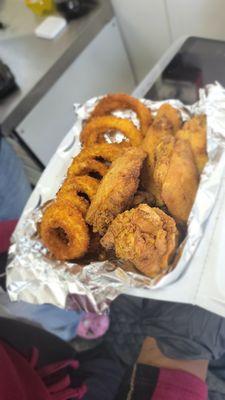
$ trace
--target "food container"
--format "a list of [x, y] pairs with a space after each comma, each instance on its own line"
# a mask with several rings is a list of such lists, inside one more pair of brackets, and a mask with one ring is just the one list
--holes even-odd
[[[225, 187], [224, 183], [225, 175], [225, 89], [216, 82], [201, 90], [199, 102], [191, 106], [185, 106], [177, 100], [165, 101], [181, 110], [183, 119], [188, 119], [191, 114], [205, 113], [207, 117], [207, 148], [209, 160], [203, 172], [195, 202], [188, 221], [188, 232], [182, 250], [182, 254], [175, 268], [165, 275], [153, 280], [140, 274], [126, 271], [119, 266], [115, 268], [109, 261], [103, 262], [94, 262], [83, 267], [77, 264], [56, 261], [49, 258], [38, 237], [36, 227], [41, 215], [41, 205], [53, 198], [65, 176], [72, 159], [80, 150], [79, 134], [84, 120], [88, 118], [98, 100], [97, 98], [91, 99], [83, 105], [75, 105], [76, 123], [60, 145], [40, 179], [27, 204], [14, 234], [10, 251], [10, 259], [7, 271], [7, 289], [11, 300], [21, 300], [35, 304], [49, 303], [61, 308], [80, 309], [101, 313], [107, 310], [112, 300], [122, 293], [135, 296], [162, 300], [195, 304], [225, 317], [225, 292], [222, 287], [225, 280], [225, 248], [223, 241], [225, 226]], [[142, 101], [155, 112], [163, 102], [152, 102], [148, 100]], [[121, 117], [129, 118], [137, 122], [132, 112], [121, 112], [114, 113]]]

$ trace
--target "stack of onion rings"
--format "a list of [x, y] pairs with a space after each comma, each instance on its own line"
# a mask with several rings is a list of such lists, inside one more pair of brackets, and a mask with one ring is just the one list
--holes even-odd
[[[152, 121], [151, 112], [140, 101], [125, 94], [112, 94], [103, 98], [98, 104], [92, 114], [91, 118], [86, 124], [81, 134], [81, 140], [84, 146], [81, 152], [73, 160], [68, 170], [66, 178], [58, 192], [55, 201], [48, 206], [44, 212], [40, 230], [42, 240], [46, 246], [57, 259], [66, 260], [82, 257], [88, 249], [89, 243], [89, 231], [84, 219], [91, 201], [97, 190], [99, 184], [99, 180], [107, 173], [110, 163], [123, 154], [127, 147], [140, 145], [146, 130]], [[114, 111], [119, 109], [123, 110], [128, 109], [135, 111], [140, 122], [140, 130], [130, 121], [126, 119], [118, 118], [110, 114]], [[120, 143], [107, 143], [104, 134], [120, 131], [127, 140]]]
[[101, 179], [108, 170], [110, 163], [122, 154], [129, 145], [126, 143], [116, 143], [112, 144], [106, 143], [101, 143], [90, 148], [84, 149], [73, 159], [72, 163], [67, 172], [67, 176], [57, 194], [55, 200], [45, 209], [40, 226], [40, 235], [43, 242], [56, 259], [63, 260], [68, 260], [82, 257], [88, 251], [90, 242], [89, 231], [84, 219], [91, 201], [97, 190], [99, 184], [99, 180], [88, 174], [96, 173]]

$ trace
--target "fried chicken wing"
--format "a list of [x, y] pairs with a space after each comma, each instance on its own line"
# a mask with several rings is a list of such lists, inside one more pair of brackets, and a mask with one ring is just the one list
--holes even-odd
[[182, 122], [180, 111], [173, 107], [168, 103], [164, 103], [159, 109], [156, 116], [155, 121], [155, 122], [159, 121], [163, 121], [164, 119], [170, 122], [171, 124], [171, 128], [174, 134], [181, 126]]
[[206, 115], [199, 115], [192, 118], [184, 124], [181, 130], [176, 133], [176, 137], [186, 140], [190, 143], [194, 156], [195, 161], [200, 175], [207, 161], [206, 142]]
[[118, 215], [111, 224], [101, 241], [102, 245], [107, 249], [114, 249], [117, 257], [123, 260], [132, 262], [138, 270], [150, 277], [154, 277], [168, 269], [168, 265], [175, 251], [178, 240], [178, 232], [175, 221], [161, 210], [157, 208], [152, 208], [145, 204], [142, 204], [135, 208]]
[[[186, 222], [192, 207], [198, 187], [198, 173], [190, 142], [189, 140], [178, 139], [178, 132], [182, 132], [182, 130], [176, 132], [181, 123], [180, 117], [177, 111], [165, 103], [159, 110], [154, 122], [150, 127], [144, 140], [141, 147], [148, 153], [142, 173], [142, 185], [153, 196], [156, 205], [161, 207], [166, 206], [171, 215], [179, 222]], [[197, 121], [191, 123], [192, 128], [188, 125], [189, 132], [201, 122]], [[197, 153], [197, 144], [199, 141], [193, 138], [192, 141]]]
[[139, 148], [130, 148], [120, 157], [113, 162], [109, 170], [102, 180], [98, 188], [97, 192], [92, 201], [86, 216], [87, 223], [93, 226], [93, 231], [102, 234], [104, 234], [108, 226], [117, 215], [122, 212], [131, 205], [135, 193], [138, 187], [139, 181], [139, 177], [142, 164], [146, 156], [145, 152]]
[[155, 185], [153, 174], [155, 168], [156, 160], [156, 150], [159, 143], [166, 137], [169, 143], [170, 139], [181, 125], [181, 117], [179, 111], [174, 108], [168, 104], [163, 104], [159, 109], [155, 119], [153, 123], [148, 130], [144, 139], [141, 146], [143, 150], [147, 152], [147, 156], [143, 170], [141, 179], [143, 187], [150, 193], [155, 196], [157, 205], [162, 205], [161, 199], [158, 195], [158, 190]]
[[171, 158], [174, 150], [175, 138], [171, 135], [165, 135], [155, 149], [154, 162], [154, 167], [150, 184], [151, 186], [151, 192], [153, 195], [158, 206], [163, 206], [165, 203], [162, 197], [162, 187], [167, 175], [170, 163]]
[[188, 142], [179, 138], [175, 142], [173, 151], [168, 168], [168, 170], [162, 186], [161, 196], [169, 211], [176, 220], [180, 222], [187, 222], [191, 209], [193, 205], [198, 187], [198, 171], [194, 161], [193, 153]]

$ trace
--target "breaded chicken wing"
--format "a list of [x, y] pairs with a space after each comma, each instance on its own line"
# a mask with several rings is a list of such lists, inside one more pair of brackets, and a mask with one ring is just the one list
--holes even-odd
[[138, 148], [130, 148], [120, 157], [113, 162], [109, 170], [102, 180], [88, 210], [86, 218], [87, 223], [93, 226], [93, 231], [98, 232], [103, 235], [105, 232], [108, 226], [116, 216], [130, 206], [132, 202], [139, 183], [139, 177], [141, 168], [146, 155], [142, 149]]
[[156, 149], [159, 143], [166, 137], [171, 138], [180, 127], [181, 125], [181, 117], [179, 111], [174, 108], [168, 104], [163, 104], [159, 109], [155, 119], [153, 123], [148, 130], [144, 139], [141, 146], [143, 150], [147, 152], [147, 156], [143, 170], [143, 173], [141, 179], [143, 187], [150, 193], [156, 197], [156, 201], [158, 205], [162, 205], [159, 197], [158, 199], [157, 192], [158, 192], [154, 185], [153, 171], [154, 171], [156, 160]]
[[166, 205], [162, 197], [162, 187], [166, 178], [168, 171], [170, 163], [171, 158], [174, 150], [175, 138], [171, 135], [165, 135], [155, 149], [154, 160], [154, 167], [151, 180], [150, 185], [151, 192], [155, 199], [157, 205], [160, 206]]
[[177, 245], [178, 237], [178, 233], [175, 221], [161, 210], [157, 208], [152, 208], [145, 204], [142, 204], [135, 208], [118, 215], [110, 225], [105, 235], [101, 240], [102, 245], [107, 249], [114, 249], [117, 257], [123, 260], [132, 262], [138, 270], [150, 277], [154, 277], [168, 269], [168, 265], [173, 255]]
[[193, 205], [198, 187], [198, 173], [196, 165], [194, 161], [193, 153], [189, 144], [187, 141], [178, 138], [175, 142], [171, 158], [169, 164], [166, 176], [162, 184], [161, 196], [167, 208], [174, 218], [179, 222], [187, 222], [191, 209]]
[[170, 122], [171, 126], [171, 129], [173, 133], [177, 131], [181, 126], [182, 122], [180, 111], [173, 107], [168, 103], [165, 103], [160, 107], [158, 111], [154, 122], [156, 123], [158, 121], [162, 121], [165, 119]]
[[186, 140], [190, 143], [194, 156], [195, 161], [200, 175], [207, 161], [206, 142], [206, 115], [199, 115], [195, 116], [185, 123], [181, 130], [176, 133], [176, 137]]

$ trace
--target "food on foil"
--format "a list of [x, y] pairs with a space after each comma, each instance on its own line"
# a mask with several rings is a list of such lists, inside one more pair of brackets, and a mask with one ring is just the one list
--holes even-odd
[[169, 104], [165, 103], [159, 109], [156, 116], [155, 121], [155, 126], [161, 126], [162, 130], [165, 123], [165, 129], [170, 131], [170, 133], [174, 133], [175, 132], [181, 127], [182, 123], [181, 115], [180, 111], [173, 107]]
[[99, 183], [100, 182], [96, 179], [87, 175], [82, 176], [69, 176], [64, 182], [57, 195], [57, 199], [65, 199], [71, 202], [71, 204], [79, 210], [84, 217], [87, 212], [89, 205], [89, 201], [91, 201], [96, 193]]
[[108, 226], [118, 214], [122, 212], [131, 206], [135, 193], [138, 187], [141, 168], [146, 155], [142, 149], [137, 147], [132, 147], [125, 152], [122, 156], [118, 158], [112, 163], [111, 167], [100, 183], [96, 194], [88, 210], [86, 217], [87, 223], [93, 226], [93, 231], [102, 234], [104, 234]]
[[88, 228], [79, 210], [69, 201], [61, 199], [52, 203], [46, 208], [40, 226], [40, 234], [43, 242], [50, 251], [55, 257], [56, 259], [65, 260], [78, 258], [84, 255], [88, 249], [89, 241], [89, 235]]
[[[56, 259], [63, 260], [69, 260], [79, 258], [85, 255], [91, 249], [92, 253], [93, 246], [89, 246], [90, 242], [90, 232], [84, 219], [91, 201], [96, 193], [98, 188], [100, 178], [105, 175], [110, 165], [103, 164], [106, 160], [108, 164], [124, 152], [128, 145], [127, 143], [113, 144], [104, 143], [94, 146], [90, 149], [83, 149], [78, 156], [74, 158], [70, 167], [67, 172], [67, 176], [52, 203], [46, 207], [40, 226], [40, 235], [44, 244]], [[95, 177], [89, 175], [91, 174], [95, 173]], [[74, 211], [71, 211], [72, 207]]]
[[187, 134], [185, 140], [177, 137], [177, 133], [182, 131], [177, 131], [181, 126], [181, 117], [179, 111], [168, 104], [163, 104], [158, 111], [155, 120], [148, 130], [145, 138], [142, 143], [142, 148], [148, 153], [146, 164], [142, 176], [143, 187], [153, 195], [156, 205], [160, 207], [165, 206], [170, 214], [175, 218], [177, 222], [186, 223], [195, 199], [199, 181], [198, 176], [198, 171], [193, 151]]
[[[81, 151], [72, 161], [65, 179], [54, 200], [44, 209], [39, 231], [42, 242], [47, 247], [53, 258], [61, 260], [80, 260], [95, 256], [96, 260], [111, 258], [112, 254], [123, 261], [132, 263], [138, 271], [152, 278], [168, 272], [182, 235], [186, 230], [186, 225], [196, 194], [199, 182], [199, 176], [207, 160], [206, 145], [206, 117], [203, 115], [193, 116], [188, 122], [182, 123], [181, 112], [167, 103], [161, 105], [153, 118], [151, 111], [140, 101], [124, 94], [110, 94], [99, 101], [87, 120], [83, 122], [80, 139], [83, 146]], [[140, 124], [138, 129], [130, 119], [116, 117], [111, 113], [121, 110], [131, 110], [135, 112]], [[124, 140], [116, 144], [117, 132], [122, 133]], [[113, 143], [107, 143], [110, 138]]]
[[154, 196], [157, 205], [162, 206], [163, 202], [160, 198], [160, 196], [158, 192], [157, 183], [154, 178], [155, 164], [156, 154], [158, 147], [164, 138], [164, 137], [168, 137], [168, 143], [174, 134], [174, 133], [181, 125], [181, 117], [180, 112], [169, 104], [163, 104], [159, 109], [153, 122], [150, 126], [142, 143], [141, 146], [146, 153], [147, 151], [147, 157], [144, 170], [142, 176], [142, 182], [145, 189]]
[[142, 204], [135, 208], [124, 212], [116, 217], [109, 227], [106, 233], [101, 240], [102, 245], [108, 250], [114, 249], [117, 257], [125, 261], [131, 262], [139, 270], [146, 275], [152, 278], [168, 270], [168, 266], [175, 252], [178, 241], [178, 232], [175, 221], [168, 215], [158, 208], [152, 208], [146, 204]]
[[176, 137], [182, 139], [186, 140], [190, 143], [198, 170], [200, 175], [207, 161], [206, 142], [206, 115], [198, 115], [193, 117], [184, 124], [182, 128], [176, 133]]
[[130, 146], [125, 141], [120, 143], [103, 143], [91, 146], [90, 148], [84, 148], [74, 159], [68, 171], [68, 176], [92, 174], [99, 178], [103, 177], [106, 173], [109, 167], [106, 163], [110, 163], [118, 157], [123, 154], [124, 150]]
[[110, 116], [95, 117], [90, 120], [84, 127], [82, 131], [80, 136], [82, 144], [88, 147], [98, 143], [106, 142], [105, 133], [113, 133], [117, 131], [121, 132], [129, 141], [132, 146], [138, 146], [141, 142], [143, 138], [142, 132], [136, 128], [134, 124], [129, 120], [109, 115]]
[[144, 136], [145, 133], [152, 121], [152, 115], [150, 110], [142, 103], [137, 99], [124, 93], [117, 93], [115, 94], [109, 94], [101, 99], [95, 108], [91, 115], [91, 118], [96, 117], [102, 116], [110, 114], [114, 111], [119, 110], [131, 110], [135, 112], [139, 120], [140, 124], [140, 129]]

